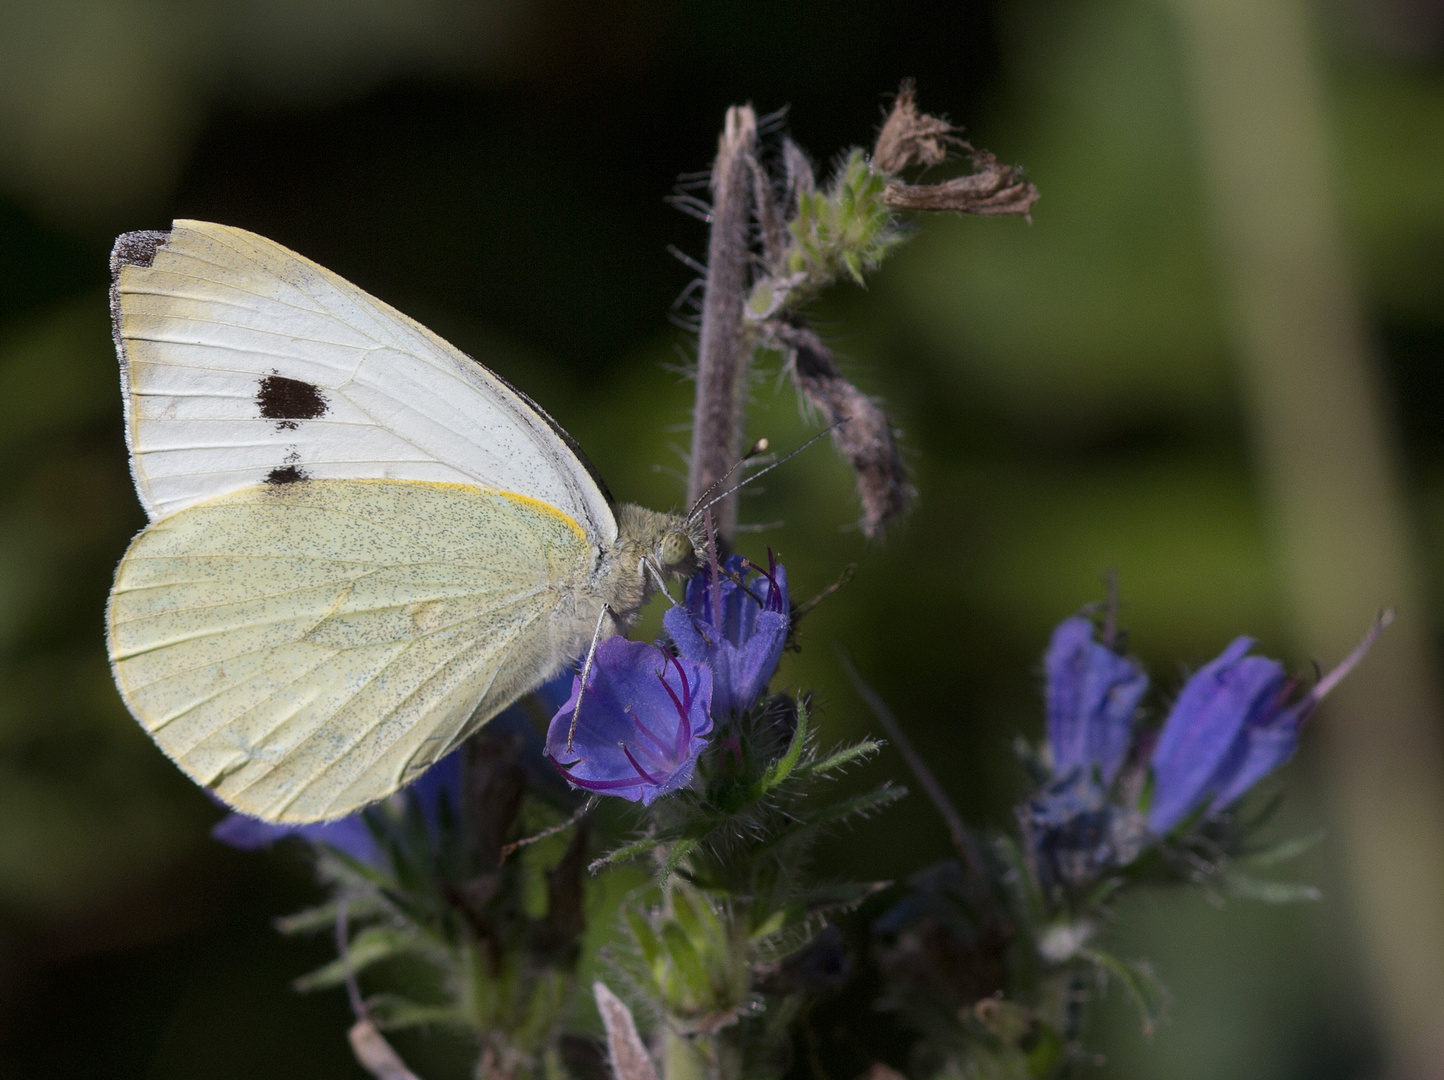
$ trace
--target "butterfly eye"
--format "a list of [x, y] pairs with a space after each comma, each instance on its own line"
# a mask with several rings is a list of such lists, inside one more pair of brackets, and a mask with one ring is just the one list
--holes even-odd
[[673, 530], [666, 533], [662, 539], [659, 552], [662, 563], [669, 568], [678, 567], [695, 556], [695, 550], [689, 537], [684, 532]]

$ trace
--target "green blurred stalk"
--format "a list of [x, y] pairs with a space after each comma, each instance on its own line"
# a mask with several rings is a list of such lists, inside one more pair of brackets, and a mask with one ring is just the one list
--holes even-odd
[[1308, 14], [1301, 0], [1172, 0], [1180, 20], [1191, 103], [1219, 244], [1219, 268], [1297, 646], [1326, 664], [1343, 656], [1383, 606], [1396, 605], [1400, 616], [1365, 663], [1335, 692], [1319, 725], [1379, 1027], [1392, 1069], [1408, 1077], [1444, 1076], [1444, 756], [1441, 752], [1439, 691], [1420, 576], [1378, 374], [1336, 219], [1323, 103]]

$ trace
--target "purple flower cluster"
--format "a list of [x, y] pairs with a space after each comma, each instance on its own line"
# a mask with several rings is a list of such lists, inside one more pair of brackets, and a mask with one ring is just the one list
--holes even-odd
[[1096, 640], [1092, 622], [1075, 616], [1057, 626], [1045, 656], [1047, 731], [1054, 776], [1019, 812], [1041, 873], [1046, 879], [1078, 884], [1109, 866], [1126, 865], [1148, 844], [1185, 824], [1223, 811], [1294, 754], [1301, 726], [1324, 695], [1361, 660], [1388, 619], [1381, 619], [1361, 644], [1311, 690], [1303, 695], [1278, 661], [1249, 655], [1255, 642], [1242, 636], [1188, 679], [1169, 712], [1145, 761], [1134, 720], [1149, 683], [1142, 666]]
[[597, 648], [585, 692], [577, 676], [570, 698], [551, 721], [546, 752], [570, 783], [582, 789], [647, 803], [687, 785], [694, 774], [696, 757], [706, 747], [714, 722], [748, 710], [760, 699], [777, 666], [787, 638], [790, 616], [786, 572], [770, 553], [766, 570], [734, 555], [714, 571], [704, 567], [688, 581], [684, 600], [663, 617], [676, 651], [611, 637]]

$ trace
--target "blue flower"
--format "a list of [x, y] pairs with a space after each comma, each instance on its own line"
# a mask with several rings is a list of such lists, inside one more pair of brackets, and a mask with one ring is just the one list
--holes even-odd
[[747, 710], [761, 697], [779, 662], [786, 641], [790, 619], [786, 571], [770, 553], [766, 571], [735, 554], [725, 561], [715, 582], [710, 567], [698, 571], [687, 583], [684, 603], [669, 610], [662, 620], [683, 658], [709, 665], [713, 682], [712, 708], [717, 717]]
[[[371, 831], [363, 819], [364, 810], [333, 821], [301, 825], [274, 824], [233, 812], [212, 827], [212, 838], [242, 850], [255, 850], [268, 847], [286, 837], [297, 836], [316, 844], [325, 844], [370, 865], [379, 865], [383, 859]], [[444, 800], [454, 816], [459, 810], [462, 753], [457, 750], [435, 764], [403, 791], [418, 801], [424, 817], [433, 832]]]
[[[712, 674], [705, 664], [672, 655], [654, 646], [615, 636], [599, 644], [584, 695], [580, 677], [574, 678], [571, 696], [552, 719], [547, 736], [547, 755], [570, 783], [577, 787], [651, 805], [656, 798], [685, 786], [693, 776], [696, 756], [705, 748], [711, 728]], [[569, 736], [580, 696], [582, 708], [569, 746]]]
[[[380, 853], [373, 837], [358, 813], [335, 821], [297, 826], [271, 823], [237, 813], [230, 813], [211, 829], [212, 838], [238, 849], [248, 851], [270, 847], [275, 842], [290, 836], [298, 836], [318, 844], [324, 844], [342, 851], [360, 861], [374, 865], [380, 862]], [[457, 757], [452, 754], [447, 760]]]
[[1187, 681], [1165, 722], [1152, 755], [1153, 793], [1146, 823], [1155, 834], [1164, 835], [1201, 808], [1211, 813], [1223, 810], [1294, 754], [1300, 727], [1320, 700], [1361, 660], [1391, 616], [1386, 613], [1354, 651], [1308, 693], [1294, 700], [1297, 681], [1287, 677], [1279, 661], [1248, 655], [1255, 641], [1241, 636]]
[[[363, 811], [329, 822], [300, 825], [275, 824], [237, 813], [231, 813], [215, 824], [210, 832], [213, 838], [235, 848], [250, 851], [269, 847], [277, 841], [292, 836], [334, 848], [370, 865], [380, 865], [382, 857], [373, 835], [363, 819]], [[462, 785], [462, 754], [459, 749], [436, 763], [403, 791], [417, 800], [424, 818], [434, 835], [444, 801], [453, 817], [459, 814]], [[539, 741], [531, 722], [519, 705], [514, 705], [489, 722], [488, 731], [517, 731]], [[564, 698], [571, 675], [563, 675], [545, 684], [533, 692], [553, 709]]]
[[1055, 630], [1045, 655], [1047, 732], [1056, 776], [1064, 777], [1076, 772], [1090, 773], [1096, 768], [1104, 786], [1111, 784], [1123, 763], [1132, 739], [1134, 714], [1149, 685], [1148, 676], [1136, 662], [1095, 641], [1093, 622], [1081, 616], [1064, 620]]

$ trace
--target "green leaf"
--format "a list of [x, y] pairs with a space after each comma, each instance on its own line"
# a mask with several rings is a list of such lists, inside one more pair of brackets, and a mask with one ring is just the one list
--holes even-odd
[[[707, 815], [677, 827], [660, 831], [623, 846], [591, 862], [588, 867], [590, 873], [595, 874], [609, 866], [647, 853], [667, 844], [680, 842], [689, 843], [688, 850], [698, 841], [718, 827], [727, 823], [728, 819], [725, 815]], [[675, 868], [675, 863], [670, 863], [663, 879]]]
[[654, 968], [662, 957], [663, 946], [643, 913], [629, 906], [624, 908], [624, 918], [648, 965]]
[[698, 839], [686, 838], [676, 841], [673, 845], [658, 876], [659, 885], [665, 886], [669, 881], [672, 875], [679, 867], [685, 858], [698, 844]]
[[1323, 830], [1300, 837], [1290, 838], [1238, 857], [1234, 862], [1254, 868], [1267, 867], [1295, 859], [1315, 847], [1324, 839], [1325, 834]]
[[834, 803], [782, 830], [757, 846], [756, 852], [760, 854], [794, 840], [808, 832], [855, 817], [865, 817], [882, 809], [906, 796], [908, 790], [889, 781], [873, 791]]
[[788, 909], [781, 909], [774, 912], [759, 926], [750, 933], [749, 940], [754, 944], [781, 931], [786, 924], [789, 914]]
[[809, 728], [809, 716], [804, 699], [799, 697], [797, 701], [797, 718], [796, 725], [787, 749], [783, 756], [771, 764], [755, 786], [752, 795], [753, 800], [775, 788], [789, 777], [797, 765], [805, 744]]
[[819, 914], [810, 914], [787, 924], [766, 935], [756, 934], [751, 941], [752, 949], [752, 962], [756, 964], [769, 965], [777, 962], [801, 949], [826, 928], [828, 920]]
[[348, 970], [353, 974], [359, 973], [374, 964], [404, 955], [413, 954], [432, 961], [436, 959], [434, 948], [417, 934], [393, 927], [369, 927], [356, 935], [349, 945], [347, 959], [339, 958], [292, 982], [295, 989], [303, 993], [345, 984]]
[[833, 752], [824, 758], [798, 766], [796, 770], [799, 775], [823, 775], [837, 771], [854, 762], [866, 759], [879, 751], [884, 743], [877, 740], [866, 739], [858, 743]]
[[[301, 910], [291, 915], [275, 918], [273, 925], [280, 934], [288, 936], [334, 930], [340, 907], [340, 901], [332, 901]], [[348, 897], [346, 904], [348, 918], [355, 922], [382, 915], [386, 909], [373, 894]]]
[[1101, 972], [1118, 980], [1123, 985], [1139, 1012], [1144, 1034], [1150, 1036], [1154, 1033], [1166, 1010], [1167, 992], [1145, 961], [1124, 961], [1108, 953], [1083, 947], [1076, 955], [1092, 964]]
[[662, 929], [662, 940], [673, 963], [674, 969], [697, 1003], [704, 1006], [711, 1003], [712, 991], [711, 982], [698, 954], [690, 940], [680, 926], [673, 922], [668, 922]]
[[865, 817], [907, 796], [907, 789], [888, 781], [872, 791], [825, 806], [802, 823], [805, 827], [816, 827], [839, 822], [855, 817]]
[[805, 891], [794, 901], [794, 905], [810, 913], [833, 913], [851, 910], [859, 905], [869, 897], [889, 887], [891, 882], [877, 881], [873, 882], [848, 882], [822, 886]]
[[685, 890], [680, 888], [671, 890], [670, 897], [675, 921], [692, 940], [699, 943], [705, 941], [709, 935], [697, 910]]
[[393, 994], [381, 994], [368, 998], [367, 1005], [379, 1026], [389, 1029], [441, 1026], [466, 1028], [471, 1026], [459, 1005], [443, 1005], [419, 1003]]
[[317, 932], [335, 927], [340, 904], [333, 902], [304, 909], [291, 915], [276, 918], [272, 923], [279, 934], [289, 936]]
[[1229, 866], [1220, 873], [1220, 882], [1226, 894], [1234, 898], [1251, 899], [1272, 904], [1283, 904], [1303, 902], [1315, 902], [1322, 899], [1322, 893], [1317, 887], [1305, 884], [1257, 879]]

